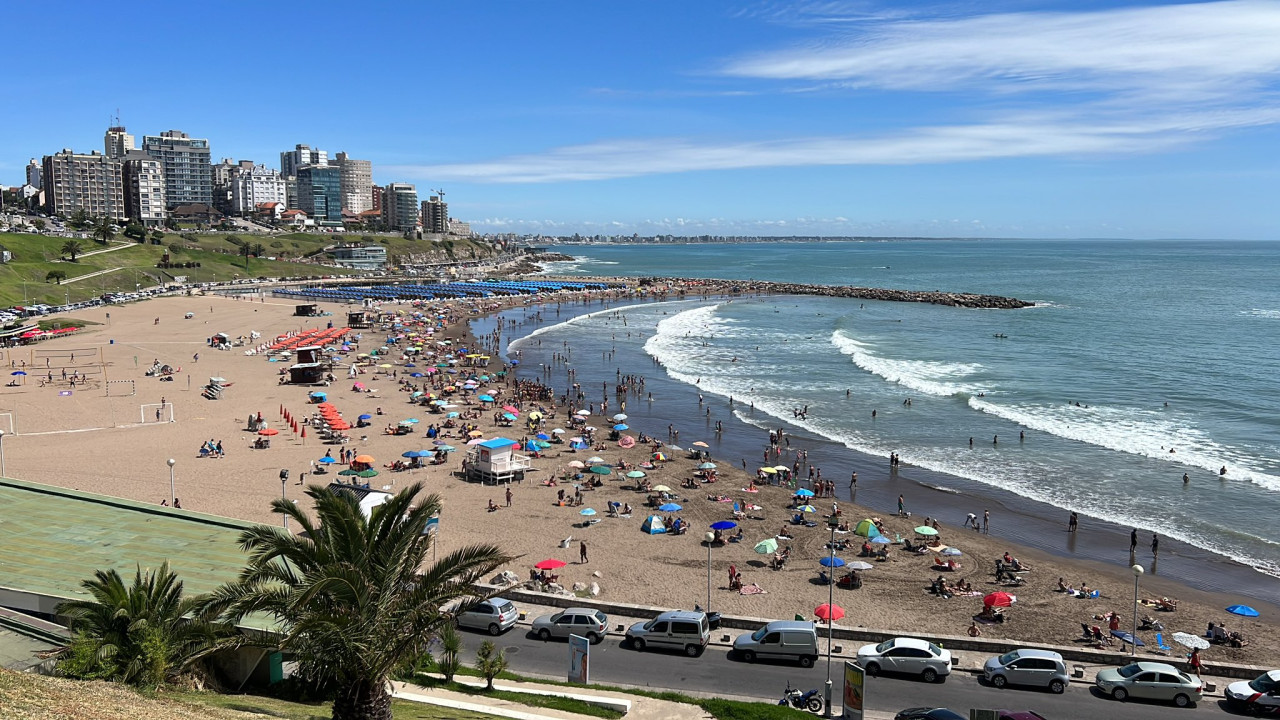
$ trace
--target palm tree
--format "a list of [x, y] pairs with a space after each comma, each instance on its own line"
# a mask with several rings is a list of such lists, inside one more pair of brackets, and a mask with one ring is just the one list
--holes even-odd
[[433, 634], [453, 618], [440, 608], [455, 600], [473, 602], [486, 596], [473, 590], [473, 582], [513, 559], [494, 545], [482, 544], [461, 548], [428, 565], [432, 536], [426, 533], [429, 521], [442, 508], [439, 494], [419, 499], [422, 483], [414, 483], [365, 516], [354, 494], [311, 485], [305, 493], [313, 499], [315, 519], [293, 503], [278, 498], [271, 503], [274, 512], [288, 517], [302, 529], [296, 536], [275, 527], [258, 526], [243, 532], [239, 541], [251, 559], [237, 581], [214, 591], [207, 608], [223, 611], [233, 621], [255, 612], [271, 615], [278, 621], [284, 637], [281, 648], [295, 655], [305, 678], [333, 687], [336, 693], [331, 716], [336, 720], [362, 719], [389, 720], [392, 716], [388, 682], [394, 670], [424, 653]]
[[[93, 578], [81, 582], [93, 599], [68, 601], [58, 606], [58, 613], [70, 617], [70, 628], [77, 633], [79, 642], [88, 644], [93, 649], [89, 667], [78, 667], [81, 674], [121, 681], [150, 690], [190, 668], [199, 660], [216, 651], [233, 646], [238, 642], [230, 627], [211, 622], [194, 612], [202, 597], [183, 597], [183, 584], [166, 562], [160, 569], [144, 572], [138, 567], [132, 585], [126, 586], [116, 569], [96, 571]], [[76, 649], [74, 644], [62, 650], [63, 666]]]
[[116, 234], [116, 230], [112, 220], [108, 217], [104, 217], [93, 232], [93, 236], [103, 244], [109, 244]]
[[83, 251], [83, 245], [78, 241], [73, 239], [69, 239], [62, 244], [60, 251], [63, 255], [68, 255], [71, 262], [76, 262], [76, 257]]

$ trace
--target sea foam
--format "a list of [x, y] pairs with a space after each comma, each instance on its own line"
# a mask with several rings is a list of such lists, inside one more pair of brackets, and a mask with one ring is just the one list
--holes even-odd
[[943, 397], [948, 397], [964, 393], [972, 394], [979, 391], [975, 385], [958, 381], [982, 371], [982, 365], [973, 363], [950, 363], [933, 361], [890, 359], [875, 354], [873, 344], [850, 337], [844, 330], [835, 330], [831, 336], [831, 343], [844, 354], [850, 356], [855, 365], [884, 379], [922, 393]]

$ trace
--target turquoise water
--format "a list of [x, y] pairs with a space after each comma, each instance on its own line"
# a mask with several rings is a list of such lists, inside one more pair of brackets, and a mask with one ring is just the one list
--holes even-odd
[[[1236, 242], [916, 241], [653, 246], [564, 246], [559, 249], [580, 259], [548, 267], [551, 274], [706, 277], [993, 293], [1037, 302], [1037, 307], [1014, 311], [984, 311], [815, 297], [773, 297], [638, 305], [544, 327], [514, 350], [571, 343], [583, 354], [607, 349], [646, 354], [662, 365], [650, 369], [696, 394], [734, 403], [733, 416], [761, 428], [787, 425], [848, 448], [881, 457], [897, 451], [905, 464], [938, 472], [934, 487], [945, 491], [948, 477], [989, 486], [1091, 517], [1162, 533], [1280, 577], [1280, 418], [1280, 244]], [[792, 410], [806, 406], [808, 419], [795, 418]]]

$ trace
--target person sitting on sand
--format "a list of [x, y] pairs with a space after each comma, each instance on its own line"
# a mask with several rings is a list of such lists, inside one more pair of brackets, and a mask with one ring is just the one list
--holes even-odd
[[488, 505], [487, 510], [489, 512], [496, 512], [499, 508], [491, 497], [488, 501]]
[[744, 537], [744, 533], [741, 527], [739, 527], [737, 533], [734, 535], [729, 537], [729, 542], [738, 543], [742, 541]]
[[793, 539], [793, 536], [790, 535], [786, 527], [787, 526], [783, 526], [777, 535], [777, 537], [789, 540]]
[[1014, 557], [1012, 564], [1014, 570], [1019, 572], [1032, 570], [1031, 566], [1022, 562], [1018, 558]]
[[1057, 582], [1057, 592], [1071, 592], [1071, 588], [1066, 585], [1064, 581], [1064, 578], [1060, 577]]
[[967, 631], [968, 637], [977, 637], [981, 636], [982, 632], [978, 625], [976, 621], [971, 621], [971, 624]]
[[627, 516], [632, 515], [632, 508], [628, 503], [624, 503], [622, 513], [622, 515]]
[[1078, 593], [1082, 596], [1087, 597], [1093, 592], [1093, 589], [1089, 588], [1086, 582], [1082, 581], [1081, 586]]

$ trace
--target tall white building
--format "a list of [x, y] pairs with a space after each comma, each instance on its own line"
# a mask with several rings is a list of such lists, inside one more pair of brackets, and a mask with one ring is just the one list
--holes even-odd
[[373, 209], [369, 189], [372, 183], [372, 168], [371, 161], [352, 159], [344, 152], [339, 152], [335, 157], [335, 163], [340, 169], [341, 210], [357, 214]]
[[325, 167], [329, 166], [327, 150], [312, 149], [306, 144], [296, 144], [294, 150], [282, 152], [280, 156], [280, 175], [286, 178], [296, 178], [298, 174], [298, 169], [307, 165]]
[[389, 229], [405, 231], [416, 228], [418, 221], [418, 198], [415, 185], [406, 183], [392, 183], [384, 187], [382, 213], [384, 226]]
[[160, 226], [167, 217], [166, 184], [162, 162], [146, 153], [138, 150], [130, 150], [121, 158], [124, 201], [127, 217], [148, 226]]
[[422, 202], [421, 213], [423, 228], [423, 232], [429, 234], [446, 234], [449, 230], [448, 206], [439, 195], [431, 195], [427, 201]]
[[36, 159], [32, 158], [26, 168], [26, 184], [38, 188], [42, 187], [42, 166], [38, 163]]
[[67, 148], [60, 152], [43, 158], [42, 179], [45, 196], [45, 211], [51, 214], [69, 216], [82, 209], [91, 217], [123, 220], [126, 216], [121, 163], [120, 159], [108, 157], [96, 151], [89, 154], [79, 154]]
[[111, 126], [104, 135], [104, 152], [108, 157], [121, 158], [131, 151], [136, 150], [135, 137], [127, 132], [125, 126]]
[[155, 136], [144, 136], [143, 150], [161, 162], [165, 173], [167, 202], [172, 206], [197, 203], [213, 205], [213, 189], [211, 173], [211, 153], [208, 139], [192, 138], [179, 130], [170, 130]]
[[261, 203], [279, 203], [282, 208], [287, 206], [286, 182], [279, 172], [264, 165], [252, 165], [247, 168], [238, 168], [231, 181], [232, 206], [235, 213], [244, 215], [253, 214]]

